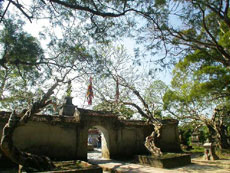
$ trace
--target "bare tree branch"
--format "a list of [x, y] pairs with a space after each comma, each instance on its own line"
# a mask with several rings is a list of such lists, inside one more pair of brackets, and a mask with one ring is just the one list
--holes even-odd
[[19, 9], [19, 12], [20, 10], [25, 17], [26, 15], [26, 17], [32, 24], [32, 20], [33, 16], [29, 16], [23, 9], [23, 7], [20, 3], [16, 2], [15, 2], [12, 0], [7, 0], [10, 2], [18, 9]]
[[2, 16], [1, 17], [0, 23], [1, 23], [8, 9], [11, 2], [9, 0], [9, 2]]
[[133, 10], [131, 9], [125, 10], [121, 12], [117, 13], [103, 12], [98, 11], [97, 9], [95, 10], [91, 9], [90, 7], [82, 6], [76, 3], [72, 4], [70, 4], [70, 3], [58, 0], [50, 0], [50, 2], [52, 2], [62, 5], [71, 9], [84, 11], [89, 12], [95, 15], [105, 17], [119, 17], [124, 15], [128, 12]]

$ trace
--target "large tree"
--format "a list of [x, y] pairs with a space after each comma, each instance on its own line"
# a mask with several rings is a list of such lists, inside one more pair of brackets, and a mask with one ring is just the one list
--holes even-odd
[[1, 48], [1, 64], [0, 68], [2, 81], [1, 86], [1, 108], [7, 108], [12, 111], [11, 115], [8, 122], [4, 127], [1, 142], [1, 147], [4, 153], [13, 161], [18, 164], [23, 166], [27, 171], [36, 170], [49, 170], [53, 168], [52, 162], [47, 157], [40, 157], [29, 153], [21, 152], [14, 144], [12, 138], [15, 129], [20, 126], [25, 125], [32, 118], [34, 114], [42, 111], [49, 105], [53, 103], [51, 95], [58, 92], [58, 87], [65, 85], [69, 80], [72, 81], [84, 74], [87, 69], [95, 70], [100, 63], [98, 60], [99, 58], [94, 50], [87, 51], [84, 45], [76, 39], [68, 39], [69, 37], [60, 38], [52, 37], [46, 49], [45, 54], [36, 38], [23, 31], [21, 27], [22, 22], [16, 23], [10, 19], [4, 19], [3, 23], [5, 24], [1, 31], [0, 38]]
[[61, 26], [65, 28], [69, 25], [74, 25], [82, 29], [82, 33], [86, 35], [95, 39], [94, 41], [101, 42], [107, 41], [112, 38], [120, 36], [128, 32], [129, 27], [136, 25], [131, 16], [126, 16], [133, 13], [129, 13], [139, 8], [143, 8], [143, 5], [150, 4], [146, 2], [138, 2], [125, 0], [123, 1], [99, 1], [95, 0], [91, 1], [79, 0], [74, 1], [70, 0], [48, 0], [39, 0], [27, 2], [22, 0], [20, 1], [11, 0], [7, 0], [2, 3], [4, 7], [1, 14], [3, 19], [8, 13], [17, 13], [19, 17], [25, 18], [31, 22], [35, 21], [38, 19], [49, 19], [53, 27]]
[[164, 104], [165, 108], [171, 112], [171, 115], [185, 124], [189, 124], [197, 128], [193, 130], [199, 129], [200, 127], [205, 126], [208, 128], [208, 138], [210, 142], [216, 142], [219, 148], [225, 149], [229, 149], [230, 145], [228, 141], [230, 135], [228, 130], [229, 126], [229, 104], [227, 100], [221, 99], [216, 100], [216, 99], [212, 100], [212, 97], [208, 96], [204, 96], [198, 97], [190, 94], [190, 88], [189, 90], [188, 83], [187, 87], [183, 86], [183, 88], [178, 89], [174, 89], [167, 92], [164, 97]]
[[[121, 110], [126, 106], [127, 108], [131, 106], [134, 110], [141, 114], [141, 115], [147, 119], [150, 118], [154, 118], [154, 110], [155, 108], [152, 100], [150, 94], [154, 95], [151, 91], [151, 86], [145, 93], [144, 91], [149, 85], [150, 81], [148, 81], [149, 76], [144, 72], [137, 69], [133, 63], [133, 59], [127, 52], [123, 46], [110, 46], [108, 47], [103, 47], [98, 51], [102, 56], [104, 63], [104, 70], [99, 73], [94, 77], [94, 81], [95, 99], [99, 99], [99, 102], [102, 101], [103, 105], [111, 105], [107, 108], [112, 107], [116, 110]], [[154, 83], [152, 86], [152, 91], [154, 90]], [[146, 80], [142, 79], [146, 77]], [[149, 108], [148, 105], [152, 105]]]
[[[227, 141], [229, 135], [227, 129], [229, 121], [229, 99], [227, 87], [225, 82], [227, 82], [228, 70], [217, 63], [208, 61], [205, 58], [197, 62], [197, 55], [196, 53], [183, 58], [185, 59], [177, 64], [174, 70], [174, 76], [172, 82], [172, 89], [167, 91], [164, 97], [164, 108], [169, 110], [176, 118], [187, 123], [192, 123], [196, 126], [204, 125], [204, 126], [208, 127], [210, 136], [209, 137], [210, 141], [212, 141], [216, 138], [218, 143], [221, 148], [229, 148], [229, 144]], [[194, 62], [194, 57], [196, 57]], [[204, 56], [200, 56], [203, 58]]]
[[[40, 46], [37, 40], [33, 37], [27, 33], [23, 31], [21, 26], [22, 22], [14, 23], [11, 19], [3, 21], [4, 27], [1, 31], [1, 43], [1, 66], [0, 66], [2, 82], [1, 85], [1, 107], [7, 109], [14, 109], [18, 108], [21, 112], [20, 115], [24, 117], [24, 124], [29, 118], [28, 116], [24, 116], [26, 112], [28, 113], [25, 108], [29, 110], [27, 106], [32, 104], [32, 94], [30, 88], [36, 86], [36, 81], [40, 76], [38, 68], [43, 56], [43, 51]], [[37, 158], [42, 163], [47, 164], [46, 166], [50, 167], [49, 160], [24, 153], [18, 150], [14, 145], [12, 139], [13, 133], [16, 127], [20, 124], [15, 110], [5, 127], [4, 126], [1, 142], [1, 147], [3, 151], [10, 159], [16, 163], [24, 165], [29, 167], [34, 164], [36, 159], [33, 160], [33, 158]], [[53, 93], [53, 88], [42, 100], [40, 106], [36, 103], [34, 103], [31, 110], [36, 112], [46, 105], [48, 97]]]
[[[83, 68], [87, 69], [93, 66], [97, 67], [97, 59], [92, 50], [89, 54], [81, 43], [75, 40], [73, 41], [67, 37], [65, 39], [58, 39], [52, 36], [45, 53], [38, 40], [23, 30], [23, 21], [12, 22], [15, 19], [3, 20], [3, 27], [0, 33], [1, 56], [0, 63], [0, 76], [1, 80], [0, 89], [1, 94], [0, 99], [1, 108], [8, 110], [22, 107], [20, 108], [26, 107], [42, 94], [40, 89], [44, 88], [49, 79], [52, 79], [58, 72], [61, 76], [60, 72], [64, 70], [67, 71], [71, 69], [74, 70], [79, 71]], [[80, 75], [77, 71], [74, 76], [75, 78]], [[92, 63], [92, 65], [88, 64]]]
[[[170, 62], [176, 63], [181, 58], [197, 49], [203, 51], [209, 49], [218, 52], [221, 56], [217, 58], [209, 57], [225, 65], [229, 66], [229, 53], [226, 49], [226, 45], [222, 44], [218, 34], [220, 31], [225, 35], [225, 39], [229, 39], [228, 35], [230, 23], [229, 12], [229, 0], [221, 0], [217, 1], [213, 0], [190, 0], [186, 1], [176, 0], [135, 1], [124, 0], [120, 1], [100, 1], [94, 0], [90, 1], [80, 0], [73, 1], [65, 0], [61, 1], [57, 0], [39, 0], [28, 3], [21, 1], [15, 1], [9, 0], [10, 6], [14, 6], [20, 16], [26, 16], [30, 21], [43, 18], [49, 18], [54, 27], [60, 25], [65, 28], [69, 25], [77, 24], [79, 28], [82, 28], [82, 32], [88, 37], [93, 37], [97, 42], [107, 41], [115, 37], [118, 38], [125, 34], [132, 37], [137, 38], [137, 42], [144, 46], [148, 51], [140, 51], [144, 55], [151, 53], [154, 55], [158, 54], [157, 58], [153, 56], [156, 61], [164, 65]], [[5, 6], [4, 10], [7, 11], [7, 1], [4, 1]], [[142, 61], [141, 56], [137, 56], [138, 59]], [[165, 54], [162, 53], [164, 49]]]
[[[215, 39], [217, 47], [213, 46], [199, 47], [192, 47], [190, 53], [184, 56], [176, 65], [173, 72], [173, 81], [172, 79], [173, 92], [168, 92], [165, 98], [166, 107], [169, 105], [170, 101], [174, 102], [174, 106], [177, 105], [181, 114], [184, 119], [186, 118], [201, 121], [209, 127], [211, 133], [215, 133], [220, 137], [218, 137], [220, 145], [223, 149], [229, 147], [227, 141], [226, 135], [227, 117], [229, 116], [226, 110], [229, 100], [229, 79], [230, 75], [229, 66], [229, 62], [227, 54], [229, 53], [229, 27], [226, 21], [217, 17], [215, 13], [213, 12], [205, 16], [201, 30], [198, 34], [199, 38], [203, 40], [206, 34], [210, 30], [210, 38]], [[207, 114], [207, 110], [213, 111], [213, 114]], [[205, 113], [205, 109], [207, 116], [200, 116]], [[227, 13], [226, 19], [230, 13]], [[208, 44], [212, 44], [210, 40]], [[228, 10], [227, 5], [225, 10]]]
[[146, 138], [146, 142], [145, 144], [148, 150], [154, 154], [158, 155], [162, 154], [159, 148], [155, 146], [156, 139], [159, 137], [164, 120], [163, 99], [164, 94], [168, 88], [162, 81], [158, 80], [153, 81], [150, 75], [144, 71], [137, 70], [137, 66], [133, 63], [132, 58], [128, 55], [123, 47], [117, 46], [119, 47], [105, 48], [102, 50], [102, 54], [107, 61], [104, 65], [105, 67], [103, 72], [99, 74], [98, 73], [99, 77], [95, 77], [94, 84], [94, 88], [95, 98], [93, 99], [98, 99], [99, 104], [94, 107], [98, 110], [104, 110], [111, 111], [112, 107], [114, 112], [124, 117], [131, 114], [124, 113], [124, 108], [133, 110], [138, 117], [145, 120], [151, 124], [154, 124], [155, 130], [150, 136]]

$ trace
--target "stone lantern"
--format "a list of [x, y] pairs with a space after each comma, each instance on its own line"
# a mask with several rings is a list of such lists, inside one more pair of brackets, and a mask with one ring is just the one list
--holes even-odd
[[192, 134], [191, 138], [192, 137], [191, 143], [192, 141], [192, 145], [196, 146], [200, 146], [201, 145], [199, 137], [200, 133], [199, 131], [194, 131]]
[[205, 142], [203, 146], [204, 148], [204, 159], [207, 160], [218, 160], [219, 159], [217, 155], [215, 153], [215, 145], [213, 143], [207, 142], [206, 143]]
[[65, 102], [62, 107], [59, 113], [59, 115], [73, 116], [75, 112], [75, 107], [72, 102], [73, 97], [71, 97], [67, 96], [66, 98], [65, 96]]

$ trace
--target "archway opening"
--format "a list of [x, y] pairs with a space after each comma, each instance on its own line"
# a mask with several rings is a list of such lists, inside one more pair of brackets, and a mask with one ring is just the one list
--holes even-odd
[[91, 159], [98, 160], [104, 158], [110, 158], [109, 147], [109, 138], [108, 131], [104, 128], [100, 126], [94, 126], [88, 129], [88, 140], [87, 147], [88, 145], [87, 159]]

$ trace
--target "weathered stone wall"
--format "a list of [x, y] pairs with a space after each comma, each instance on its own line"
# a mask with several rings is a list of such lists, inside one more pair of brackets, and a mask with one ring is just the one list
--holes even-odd
[[[77, 159], [76, 146], [76, 142], [78, 139], [77, 132], [76, 130], [80, 123], [72, 117], [67, 117], [65, 118], [56, 116], [36, 115], [33, 120], [28, 122], [25, 126], [21, 126], [16, 129], [13, 138], [13, 142], [14, 140], [16, 146], [22, 150], [42, 155], [49, 155], [52, 159], [61, 160]], [[3, 128], [6, 122], [8, 117], [6, 116], [0, 118], [0, 136], [1, 136]]]
[[117, 116], [110, 113], [101, 112], [97, 112], [88, 110], [79, 109], [80, 128], [79, 135], [80, 137], [78, 143], [79, 146], [83, 146], [78, 153], [78, 155], [80, 154], [82, 159], [86, 159], [87, 151], [87, 147], [88, 130], [93, 127], [97, 128], [103, 133], [102, 138], [102, 153], [103, 157], [108, 158], [117, 158], [128, 157], [132, 156], [136, 154], [143, 154], [148, 153], [144, 145], [145, 138], [150, 135], [153, 130], [153, 125], [148, 125], [143, 121], [126, 121], [118, 120]]
[[[145, 139], [154, 129], [152, 125], [148, 125], [142, 121], [131, 121], [119, 120], [117, 116], [109, 113], [97, 112], [83, 109], [79, 109], [79, 114], [74, 116], [59, 116], [37, 115], [24, 126], [18, 127], [15, 131], [13, 138], [17, 147], [23, 150], [37, 154], [46, 155], [57, 160], [68, 160], [72, 159], [87, 160], [87, 148], [88, 130], [93, 127], [98, 128], [103, 133], [102, 140], [102, 155], [107, 158], [117, 158], [130, 157], [139, 154], [145, 154], [147, 151], [144, 145]], [[159, 139], [161, 145], [165, 148], [175, 149], [175, 136], [172, 137], [173, 124], [169, 125], [170, 126], [165, 125], [165, 129], [162, 135], [161, 139]], [[9, 114], [0, 113], [0, 138], [2, 133], [2, 129], [9, 118]]]
[[148, 152], [144, 145], [145, 139], [148, 135], [150, 135], [153, 130], [153, 126], [147, 125], [145, 123], [141, 122], [139, 124], [137, 123], [124, 121], [122, 124], [123, 128], [120, 128], [118, 132], [117, 154], [114, 158], [122, 156], [125, 157], [130, 157], [134, 155], [141, 154], [147, 154]]
[[180, 147], [179, 135], [178, 130], [178, 121], [173, 119], [163, 120], [163, 125], [161, 131], [160, 130], [160, 135], [157, 139], [157, 141], [156, 143], [159, 148], [161, 148], [161, 151], [164, 152], [180, 152], [182, 151]]

